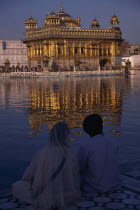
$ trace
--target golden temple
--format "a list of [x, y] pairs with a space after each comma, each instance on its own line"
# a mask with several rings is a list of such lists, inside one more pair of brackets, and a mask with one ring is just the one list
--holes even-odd
[[65, 12], [63, 8], [60, 8], [60, 10], [57, 14], [53, 11], [45, 17], [44, 22], [44, 26], [39, 29], [37, 21], [31, 17], [25, 21], [26, 38], [23, 42], [27, 44], [28, 52], [28, 57], [29, 63], [31, 67], [40, 66], [49, 71], [72, 70], [75, 68], [77, 70], [95, 70], [99, 68], [99, 66], [103, 69], [112, 69], [112, 67], [121, 65], [121, 51], [122, 33], [119, 27], [119, 21], [117, 16], [115, 14], [110, 20], [110, 27], [104, 28], [106, 29], [101, 29], [99, 23], [96, 18], [92, 21], [91, 28], [87, 29], [83, 29], [80, 24], [81, 18], [74, 19], [72, 16]]

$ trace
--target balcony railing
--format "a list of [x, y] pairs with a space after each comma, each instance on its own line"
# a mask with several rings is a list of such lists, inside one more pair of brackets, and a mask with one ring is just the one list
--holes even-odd
[[58, 30], [54, 29], [55, 30], [43, 30], [36, 32], [27, 32], [26, 36], [26, 40], [33, 40], [47, 38], [51, 37], [55, 37], [78, 38], [98, 38], [115, 39], [121, 39], [121, 34], [119, 33], [112, 32], [112, 30], [81, 30], [74, 30], [62, 29]]

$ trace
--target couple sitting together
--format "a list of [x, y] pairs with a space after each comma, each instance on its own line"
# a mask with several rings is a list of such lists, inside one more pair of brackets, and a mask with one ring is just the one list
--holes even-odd
[[[103, 132], [103, 122], [101, 116], [97, 114], [93, 114], [86, 117], [83, 122], [83, 129], [88, 134], [87, 139], [79, 143], [79, 145], [75, 147], [71, 146], [67, 138], [69, 134], [69, 129], [66, 123], [62, 122], [59, 122], [55, 124], [50, 133], [48, 145], [38, 153], [26, 170], [22, 178], [22, 181], [13, 184], [13, 195], [17, 198], [28, 203], [31, 203], [34, 209], [47, 210], [52, 210], [67, 207], [81, 200], [81, 196], [87, 194], [92, 196], [94, 192], [108, 192], [114, 190], [120, 186], [120, 174], [118, 164], [118, 146], [111, 139], [106, 137]], [[21, 182], [27, 183], [28, 192], [20, 186]]]

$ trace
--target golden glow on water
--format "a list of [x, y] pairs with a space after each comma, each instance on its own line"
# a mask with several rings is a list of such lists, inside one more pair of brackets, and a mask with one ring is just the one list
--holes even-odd
[[120, 136], [121, 134], [121, 132], [116, 130], [112, 130], [112, 133], [113, 131], [115, 136]]
[[[35, 85], [31, 85], [29, 92], [29, 123], [32, 130], [30, 134], [34, 134], [38, 133], [42, 125], [47, 124], [49, 129], [58, 121], [64, 121], [68, 124], [71, 129], [78, 128], [82, 128], [82, 122], [85, 117], [86, 116], [91, 113], [99, 113], [103, 116], [104, 124], [108, 126], [119, 126], [122, 113], [122, 107], [123, 103], [122, 99], [123, 95], [123, 88], [130, 88], [129, 80], [122, 80], [116, 77], [110, 78], [65, 78], [57, 79], [39, 80]], [[114, 135], [120, 135], [118, 131], [114, 131]], [[78, 134], [82, 135], [82, 133], [75, 133]]]
[[[116, 141], [118, 141], [120, 147], [119, 156], [119, 162], [128, 163], [131, 165], [140, 160], [140, 151], [139, 153], [140, 143], [139, 139], [140, 133], [139, 125], [140, 113], [140, 71], [138, 70], [135, 75], [132, 75], [127, 78], [122, 76], [118, 77], [88, 77], [80, 78], [74, 77], [57, 79], [59, 78], [12, 78], [8, 79], [0, 78], [0, 121], [1, 163], [1, 168], [0, 168], [2, 175], [1, 183], [7, 185], [7, 178], [11, 173], [11, 177], [17, 176], [17, 167], [21, 168], [29, 161], [42, 146], [46, 146], [48, 139], [48, 127], [49, 129], [59, 120], [65, 120], [71, 129], [71, 134], [69, 138], [74, 146], [79, 144], [74, 140], [83, 140], [86, 136], [82, 129], [82, 121], [89, 113], [98, 113], [102, 115], [104, 122], [104, 130], [105, 134], [109, 134]], [[10, 184], [16, 181], [10, 178], [11, 182]], [[113, 137], [114, 134], [117, 137]]]
[[47, 126], [50, 130], [54, 124], [59, 121], [65, 121], [69, 126], [72, 131], [72, 135], [83, 135], [82, 130], [82, 122], [85, 117], [89, 114], [94, 113], [98, 113], [102, 115], [106, 128], [114, 126], [117, 128], [112, 127], [112, 131], [116, 136], [121, 135], [119, 128], [121, 122], [123, 106], [123, 101], [124, 93], [131, 90], [131, 80], [125, 78], [120, 76], [120, 77], [87, 77], [55, 78], [42, 78], [35, 79], [31, 78], [7, 79], [1, 81], [0, 86], [0, 110], [11, 110], [23, 113], [27, 116], [28, 122], [24, 122], [24, 126], [29, 126], [27, 131], [30, 136], [35, 135], [41, 132], [43, 125]]

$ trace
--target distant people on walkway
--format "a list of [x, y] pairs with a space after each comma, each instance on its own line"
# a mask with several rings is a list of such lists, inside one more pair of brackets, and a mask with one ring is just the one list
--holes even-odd
[[82, 142], [80, 142], [80, 146], [78, 152], [80, 166], [81, 180], [81, 186], [82, 192], [86, 193], [91, 194], [95, 192], [107, 192], [117, 188], [120, 184], [121, 183], [120, 178], [120, 173], [118, 163], [118, 147], [113, 140], [105, 135], [103, 131], [103, 121], [100, 115], [96, 114], [91, 114], [84, 119], [83, 123], [83, 127], [84, 131], [88, 134], [87, 138]]
[[21, 66], [13, 66], [8, 68], [4, 66], [1, 66], [0, 69], [0, 73], [2, 73], [6, 72], [4, 73], [9, 72], [9, 73], [12, 72], [42, 72], [43, 70], [44, 69], [40, 66], [36, 67], [31, 67], [26, 65], [26, 66], [21, 65], [23, 66], [19, 67]]
[[[22, 178], [21, 182], [30, 183], [30, 201], [34, 208], [37, 209], [44, 210], [62, 208], [66, 207], [80, 200], [80, 182], [78, 162], [75, 155], [71, 148], [67, 143], [67, 139], [69, 132], [68, 126], [63, 122], [57, 122], [51, 130], [48, 144], [45, 148], [38, 153], [29, 166], [26, 170]], [[20, 181], [13, 185], [13, 194], [15, 197], [24, 201], [25, 194], [25, 190], [22, 191], [22, 187], [20, 185]]]

